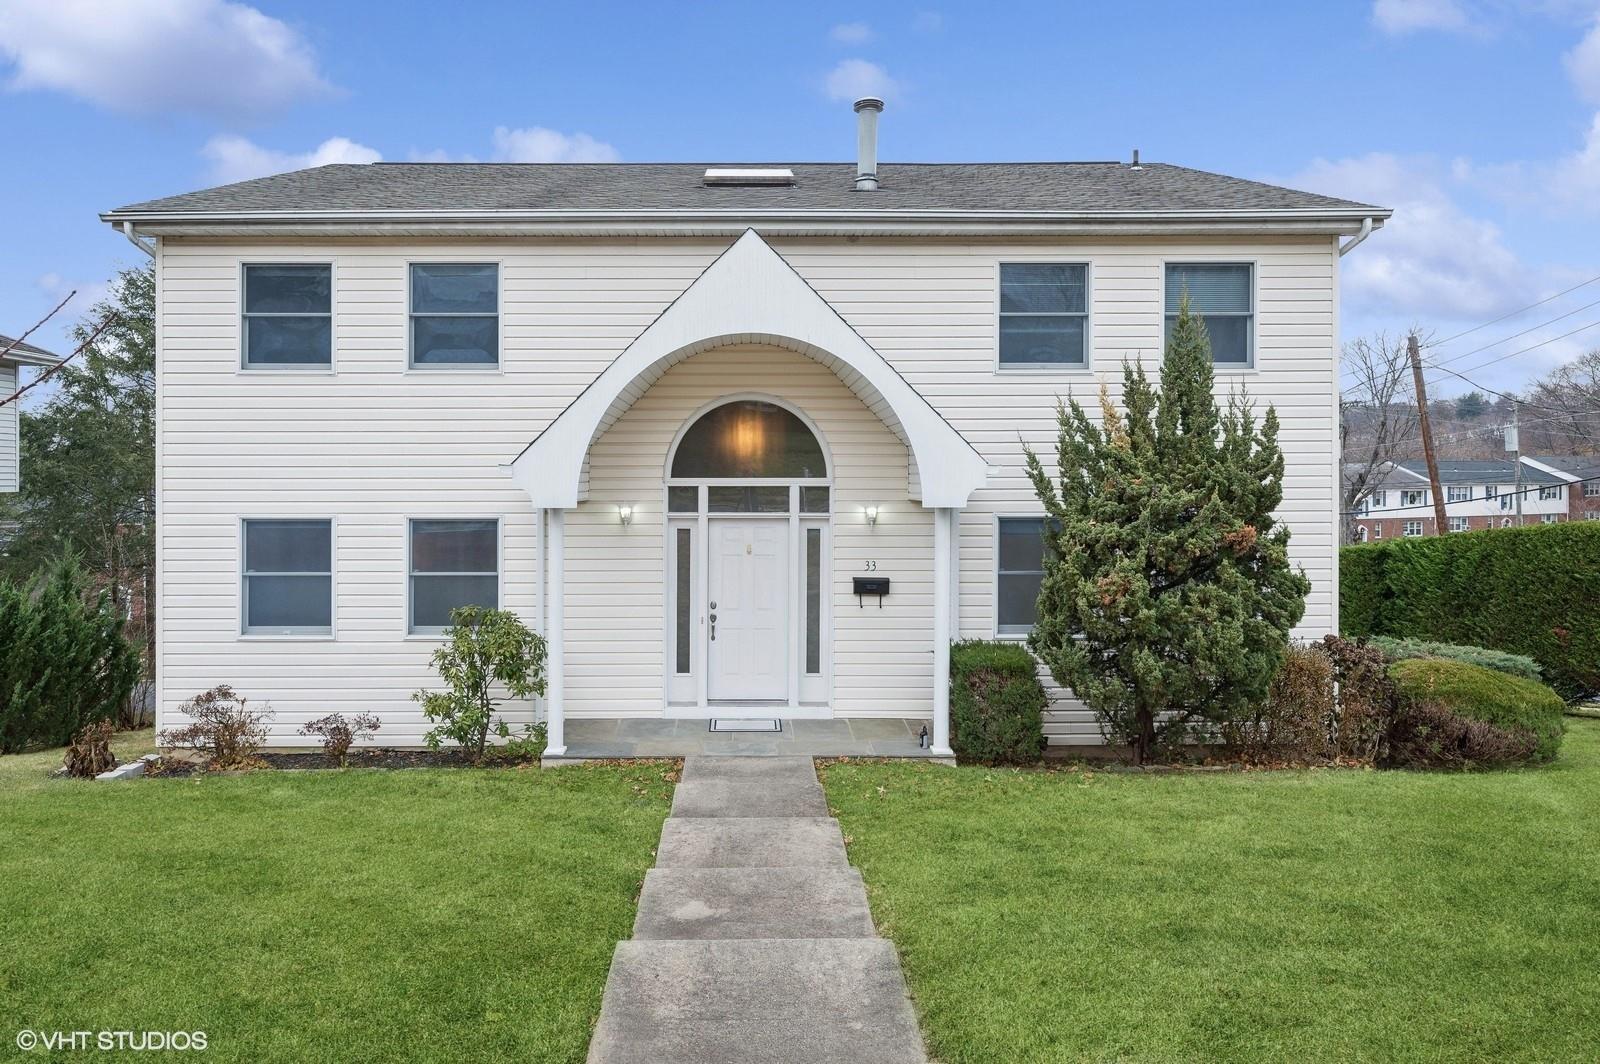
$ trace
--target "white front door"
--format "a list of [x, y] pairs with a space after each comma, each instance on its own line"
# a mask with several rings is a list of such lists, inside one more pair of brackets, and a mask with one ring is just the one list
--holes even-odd
[[788, 520], [712, 518], [709, 523], [710, 541], [707, 604], [709, 663], [707, 682], [707, 698], [722, 701], [783, 701], [788, 698], [789, 602], [789, 524]]

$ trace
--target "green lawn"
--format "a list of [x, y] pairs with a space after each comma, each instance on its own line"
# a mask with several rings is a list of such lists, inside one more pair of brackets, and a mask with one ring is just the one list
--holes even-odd
[[899, 948], [932, 1051], [943, 1063], [1116, 1060], [1392, 1061], [1399, 1060], [1594, 1060], [1600, 1051], [1600, 722], [1572, 721], [1560, 761], [1546, 768], [1488, 774], [1423, 774], [1343, 770], [1150, 776], [1074, 771], [1043, 773], [857, 762], [829, 766], [824, 781], [866, 881], [880, 928]]
[[463, 1060], [582, 1061], [615, 942], [630, 935], [634, 901], [670, 803], [665, 767], [309, 772], [101, 784], [45, 779], [60, 754], [0, 757], [0, 1043], [0, 1059], [11, 1059], [16, 1030], [204, 1030], [209, 1061]]

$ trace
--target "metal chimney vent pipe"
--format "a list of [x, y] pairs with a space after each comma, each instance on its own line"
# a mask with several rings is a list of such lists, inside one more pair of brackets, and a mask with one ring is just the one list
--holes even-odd
[[873, 97], [864, 97], [855, 101], [854, 109], [858, 116], [858, 159], [855, 189], [859, 191], [873, 191], [879, 188], [877, 173], [877, 136], [878, 118], [884, 107], [883, 100]]

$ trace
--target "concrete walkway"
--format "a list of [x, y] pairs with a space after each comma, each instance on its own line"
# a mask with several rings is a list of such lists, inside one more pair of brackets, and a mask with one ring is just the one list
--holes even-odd
[[875, 934], [860, 873], [848, 864], [838, 823], [830, 818], [811, 758], [690, 756], [662, 834], [655, 867], [647, 873], [631, 941], [618, 943], [588, 1057], [590, 1064], [794, 1064], [858, 1062], [921, 1064], [927, 1060], [894, 946]]

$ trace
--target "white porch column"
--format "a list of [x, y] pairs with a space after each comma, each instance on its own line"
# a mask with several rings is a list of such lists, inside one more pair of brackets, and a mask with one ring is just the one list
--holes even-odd
[[547, 723], [547, 745], [544, 756], [559, 757], [565, 755], [564, 718], [564, 509], [553, 508], [546, 511], [548, 524], [545, 548], [546, 584], [545, 603], [546, 615], [545, 632], [548, 650], [546, 707]]
[[957, 511], [953, 508], [941, 507], [934, 510], [934, 658], [933, 681], [934, 688], [932, 754], [941, 757], [954, 757], [950, 742], [949, 711], [949, 697], [952, 585], [951, 577], [954, 522]]

